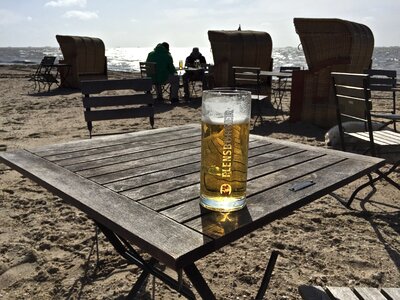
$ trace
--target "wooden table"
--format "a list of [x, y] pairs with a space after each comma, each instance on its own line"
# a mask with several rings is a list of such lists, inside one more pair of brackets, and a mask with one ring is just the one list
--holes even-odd
[[[299, 208], [327, 194], [384, 165], [384, 160], [376, 158], [314, 147], [252, 135], [250, 139], [247, 207], [229, 215], [205, 210], [199, 206], [200, 131], [200, 125], [186, 125], [98, 138], [42, 147], [31, 150], [18, 150], [0, 153], [0, 160], [86, 213], [97, 223], [122, 256], [142, 267], [144, 271], [130, 293], [132, 297], [150, 273], [152, 273], [190, 299], [194, 298], [193, 293], [180, 280], [183, 270], [203, 299], [216, 299], [195, 265], [196, 261], [224, 246], [277, 219], [284, 217]], [[179, 280], [175, 281], [154, 267], [156, 260], [177, 271]], [[146, 263], [131, 246], [125, 246], [125, 240], [147, 252], [154, 258]], [[263, 295], [266, 285], [263, 279], [264, 288], [260, 288], [259, 295]], [[266, 273], [273, 271], [268, 267]]]

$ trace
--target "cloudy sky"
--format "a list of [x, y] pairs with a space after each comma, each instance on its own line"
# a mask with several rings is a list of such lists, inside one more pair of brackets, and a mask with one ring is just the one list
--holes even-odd
[[13, 46], [58, 46], [55, 38], [55, 34], [81, 35], [98, 37], [102, 39], [107, 47], [146, 47], [153, 46], [161, 41], [168, 41], [173, 47], [190, 47], [196, 45], [203, 48], [209, 45], [207, 31], [211, 29], [220, 30], [237, 29], [240, 23], [243, 29], [266, 31], [271, 35], [274, 47], [297, 46], [300, 42], [293, 25], [293, 17], [340, 18], [362, 23], [370, 27], [374, 34], [376, 46], [400, 46], [400, 0], [228, 0], [69, 0], [0, 0], [0, 47]]

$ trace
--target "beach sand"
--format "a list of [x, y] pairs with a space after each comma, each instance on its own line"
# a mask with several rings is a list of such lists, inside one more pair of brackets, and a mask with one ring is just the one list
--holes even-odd
[[[274, 222], [198, 261], [197, 265], [218, 299], [253, 299], [259, 286], [265, 266], [273, 249], [281, 251], [266, 295], [267, 299], [300, 299], [297, 287], [302, 284], [341, 286], [400, 287], [400, 217], [400, 192], [385, 181], [377, 182], [375, 194], [368, 188], [360, 192], [351, 209], [344, 208], [333, 196], [325, 196], [285, 218]], [[140, 273], [137, 267], [129, 264], [115, 252], [102, 235], [99, 236], [100, 262], [96, 268], [96, 256], [93, 251], [94, 239], [94, 223], [81, 212], [5, 165], [0, 165], [0, 299], [124, 299]], [[36, 93], [27, 76], [33, 71], [32, 67], [2, 66], [0, 70], [0, 149], [32, 148], [37, 146], [88, 138], [80, 91], [52, 88], [50, 92]], [[265, 123], [254, 127], [253, 133], [323, 147], [325, 130], [309, 124], [301, 123], [292, 124], [279, 117], [275, 120], [272, 107], [266, 107]], [[200, 122], [200, 98], [174, 106], [167, 103], [157, 103], [156, 108], [155, 128]], [[94, 123], [95, 133], [108, 133], [151, 129], [148, 120], [134, 119], [125, 121]], [[155, 299], [184, 299], [157, 279], [155, 280]], [[334, 192], [337, 197], [348, 197], [359, 184], [366, 181], [366, 177]], [[153, 292], [152, 280], [149, 280], [139, 299], [150, 299]], [[111, 77], [132, 77], [130, 73], [111, 73]], [[400, 174], [393, 174], [392, 178], [399, 182]]]

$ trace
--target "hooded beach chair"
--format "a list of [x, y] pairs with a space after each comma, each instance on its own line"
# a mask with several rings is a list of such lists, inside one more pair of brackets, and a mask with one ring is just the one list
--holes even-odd
[[78, 36], [56, 35], [56, 38], [60, 46], [64, 59], [60, 60], [60, 64], [66, 64], [70, 66], [70, 68], [64, 68], [60, 70], [60, 77], [62, 80], [59, 86], [74, 88], [80, 88], [80, 80], [98, 80], [107, 79], [107, 59], [105, 55], [105, 46], [102, 40], [98, 38]]
[[294, 122], [301, 121], [312, 123], [323, 128], [330, 128], [336, 124], [336, 112], [334, 96], [332, 86], [331, 72], [347, 72], [362, 73], [370, 67], [374, 44], [374, 39], [372, 31], [365, 25], [341, 19], [307, 18], [294, 18], [294, 24], [296, 31], [300, 38], [301, 44], [305, 57], [309, 69], [293, 72], [290, 111], [290, 120]]
[[[272, 71], [272, 41], [271, 37], [267, 32], [244, 30], [223, 31], [209, 30], [208, 35], [212, 50], [214, 63], [213, 72], [213, 77], [214, 87], [234, 87], [234, 77], [233, 66], [240, 67], [249, 67], [260, 68], [260, 70], [268, 71]], [[262, 83], [260, 93], [269, 97], [271, 94], [271, 78]]]

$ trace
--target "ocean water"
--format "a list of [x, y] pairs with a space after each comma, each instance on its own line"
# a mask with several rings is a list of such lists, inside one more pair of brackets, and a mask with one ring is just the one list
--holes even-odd
[[[0, 47], [0, 65], [21, 64], [36, 64], [40, 62], [44, 55], [52, 55], [62, 59], [62, 54], [58, 47], [26, 47], [22, 48], [14, 47]], [[112, 48], [106, 49], [106, 53], [109, 70], [132, 72], [139, 70], [139, 62], [145, 60], [152, 48], [140, 47], [132, 47], [130, 48]], [[273, 49], [272, 56], [274, 60], [274, 69], [279, 69], [280, 66], [301, 66], [304, 70], [308, 68], [305, 59], [303, 51], [295, 47], [282, 47]], [[376, 69], [383, 69], [396, 70], [400, 75], [400, 47], [377, 47], [374, 49], [372, 66]], [[192, 49], [191, 47], [170, 48], [174, 63], [177, 67], [179, 60], [184, 60], [190, 53]], [[206, 57], [207, 62], [213, 63], [211, 48], [200, 48], [200, 52]]]

